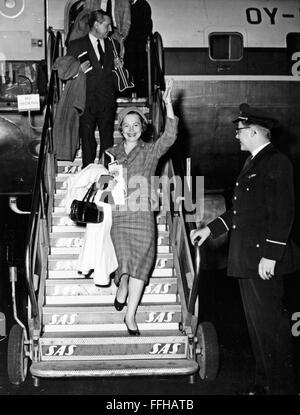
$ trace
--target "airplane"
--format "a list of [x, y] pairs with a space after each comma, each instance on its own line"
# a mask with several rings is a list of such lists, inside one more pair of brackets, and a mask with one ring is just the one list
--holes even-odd
[[[298, 138], [300, 130], [299, 118], [300, 44], [300, 0], [241, 0], [237, 1], [231, 0], [148, 0], [152, 10], [153, 30], [161, 35], [163, 43], [163, 65], [166, 78], [174, 78], [174, 102], [175, 110], [180, 119], [179, 139], [173, 152], [174, 157], [184, 161], [185, 156], [192, 158], [192, 176], [201, 175], [205, 177], [205, 190], [224, 194], [232, 186], [243, 162], [238, 146], [232, 121], [237, 115], [239, 104], [243, 102], [268, 110], [281, 123], [273, 138], [289, 154], [297, 167], [299, 150]], [[0, 5], [0, 161], [1, 168], [0, 183], [1, 206], [8, 199], [15, 214], [25, 213], [16, 206], [16, 197], [20, 202], [23, 196], [30, 203], [38, 162], [40, 140], [43, 123], [47, 88], [52, 61], [53, 35], [61, 34], [61, 54], [66, 53], [65, 43], [72, 23], [83, 6], [83, 2], [78, 0], [33, 0], [29, 3], [24, 0], [4, 0]], [[7, 211], [1, 215], [1, 228], [7, 219]]]

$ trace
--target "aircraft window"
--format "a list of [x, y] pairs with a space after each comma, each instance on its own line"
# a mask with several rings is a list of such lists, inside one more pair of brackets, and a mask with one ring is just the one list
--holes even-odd
[[212, 60], [238, 60], [242, 59], [243, 53], [243, 39], [241, 34], [237, 33], [212, 33], [209, 37], [209, 55]]
[[17, 99], [17, 95], [21, 94], [25, 94], [36, 93], [37, 89], [37, 62], [11, 61], [0, 61], [0, 101], [14, 101]]

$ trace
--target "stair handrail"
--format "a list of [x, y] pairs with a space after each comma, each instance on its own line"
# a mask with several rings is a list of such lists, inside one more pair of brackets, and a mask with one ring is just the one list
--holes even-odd
[[148, 85], [148, 104], [150, 108], [150, 116], [152, 116], [152, 106], [155, 99], [155, 95], [165, 89], [164, 68], [164, 63], [163, 42], [160, 33], [156, 32], [148, 36], [147, 41], [147, 63]]
[[[184, 209], [184, 197], [179, 197], [176, 201], [168, 194], [163, 197], [167, 197], [168, 215], [168, 220], [170, 231], [171, 229], [173, 251], [177, 258], [175, 258], [175, 265], [179, 271], [178, 276], [181, 280], [179, 286], [182, 288], [179, 290], [180, 294], [183, 314], [183, 327], [187, 332], [191, 326], [194, 333], [198, 324], [197, 310], [195, 308], [197, 300], [199, 300], [198, 291], [199, 282], [201, 277], [201, 261], [200, 248], [191, 244], [189, 236], [191, 230], [196, 228], [196, 221], [190, 221], [193, 214], [189, 213], [189, 222], [186, 219], [186, 213]], [[168, 159], [164, 167], [164, 174], [171, 178], [178, 177], [185, 177], [177, 174], [171, 159]], [[174, 190], [173, 195], [181, 194], [176, 190], [176, 180], [174, 180]], [[186, 265], [187, 269], [181, 269], [182, 262]]]
[[56, 40], [56, 36], [54, 31], [52, 27], [50, 25], [47, 30], [48, 36], [46, 48], [46, 52], [47, 60], [46, 58], [47, 64], [47, 78], [49, 82], [51, 75], [51, 71], [53, 62], [54, 52]]
[[153, 74], [152, 79], [153, 79], [152, 84], [152, 94], [158, 89], [165, 90], [165, 81], [164, 77], [165, 71], [164, 59], [163, 44], [162, 38], [159, 32], [155, 32], [150, 38], [151, 53], [152, 61], [152, 70]]
[[[175, 212], [170, 196], [169, 199], [171, 228], [175, 217], [179, 219], [183, 234], [184, 243], [185, 243], [189, 257], [188, 262], [191, 268], [189, 272], [191, 280], [187, 281], [186, 275], [182, 274], [182, 286], [187, 288], [182, 290], [185, 297], [185, 309], [184, 326], [197, 325], [198, 322], [195, 316], [195, 306], [198, 299], [198, 289], [200, 278], [201, 261], [200, 248], [191, 244], [189, 237], [190, 231], [196, 228], [196, 221], [191, 221], [187, 222], [185, 218], [185, 212], [183, 206], [183, 199], [176, 203], [177, 209]], [[152, 66], [157, 68], [155, 76], [151, 78], [151, 88], [149, 87], [149, 98], [151, 93], [150, 107], [153, 132], [153, 139], [157, 139], [162, 131], [165, 124], [165, 115], [164, 106], [162, 98], [162, 92], [165, 88], [164, 73], [164, 60], [162, 39], [159, 33], [156, 32], [149, 41], [151, 53], [148, 52], [148, 60], [150, 55], [152, 59]], [[185, 180], [185, 174], [183, 166], [174, 167], [173, 161], [169, 158], [164, 166], [163, 171], [170, 177], [178, 176]], [[160, 81], [162, 76], [163, 82]], [[173, 241], [175, 245], [177, 241]]]
[[[38, 221], [39, 215], [45, 219], [47, 215], [46, 209], [47, 203], [45, 192], [45, 186], [43, 186], [43, 177], [46, 161], [47, 153], [53, 153], [52, 131], [54, 111], [54, 107], [59, 98], [60, 91], [58, 79], [56, 71], [52, 70], [48, 85], [48, 89], [43, 127], [41, 137], [40, 149], [36, 176], [33, 190], [31, 206], [31, 212], [29, 218], [25, 249], [25, 282], [31, 308], [31, 312], [33, 319], [33, 327], [38, 330], [40, 323], [40, 315], [34, 283], [34, 269], [33, 265], [35, 260], [34, 257], [36, 250], [36, 242], [39, 234]], [[61, 33], [57, 32], [52, 60], [52, 64], [59, 55], [62, 41]]]

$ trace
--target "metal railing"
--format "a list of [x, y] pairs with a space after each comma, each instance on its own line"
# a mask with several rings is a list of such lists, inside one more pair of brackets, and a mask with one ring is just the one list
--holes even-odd
[[[60, 85], [56, 71], [52, 71], [48, 85], [45, 114], [40, 147], [39, 157], [32, 198], [31, 208], [26, 239], [25, 262], [25, 266], [26, 286], [29, 299], [29, 328], [39, 333], [41, 321], [39, 298], [43, 290], [43, 281], [46, 276], [49, 233], [49, 218], [54, 191], [55, 163], [53, 151], [52, 130], [55, 105], [58, 102], [60, 93]], [[53, 63], [60, 53], [62, 40], [60, 32], [57, 32], [55, 36], [55, 44], [50, 43], [49, 48], [53, 48], [53, 53], [48, 55]], [[53, 32], [50, 37], [52, 43], [53, 41]]]
[[[189, 232], [196, 227], [196, 222], [186, 222], [183, 205], [184, 199], [174, 201], [171, 196], [170, 187], [166, 189], [162, 189], [167, 206], [167, 214], [174, 253], [175, 265], [178, 271], [178, 283], [183, 315], [183, 327], [188, 333], [191, 328], [194, 334], [198, 323], [198, 310], [196, 306], [198, 299], [198, 289], [200, 278], [201, 256], [199, 247], [190, 245]], [[156, 32], [152, 37], [148, 39], [148, 72], [151, 68], [149, 79], [149, 100], [154, 139], [156, 139], [162, 132], [165, 122], [165, 118], [162, 97], [162, 91], [165, 90], [164, 71], [164, 61], [162, 40], [160, 35]], [[185, 172], [183, 171], [184, 161], [175, 169], [171, 159], [169, 159], [162, 170], [162, 174], [166, 175], [169, 179], [168, 184], [177, 175], [184, 181]], [[178, 193], [174, 187], [173, 196]], [[176, 181], [173, 180], [174, 185], [176, 188]]]
[[201, 274], [200, 271], [201, 262], [200, 249], [198, 246], [192, 246], [189, 237], [190, 231], [196, 227], [196, 223], [190, 220], [191, 214], [189, 213], [189, 221], [187, 221], [184, 209], [184, 201], [183, 197], [177, 197], [180, 193], [182, 189], [176, 190], [177, 182], [176, 177], [184, 180], [184, 176], [175, 171], [172, 160], [168, 160], [164, 168], [164, 173], [168, 178], [168, 187], [170, 182], [174, 185], [173, 191], [161, 189], [165, 199], [168, 223], [174, 255], [175, 266], [178, 276], [178, 284], [183, 316], [183, 329], [189, 334], [195, 333], [198, 322], [198, 300], [199, 302], [198, 288]]
[[149, 36], [147, 40], [147, 62], [148, 84], [148, 104], [150, 108], [150, 117], [153, 113], [152, 107], [156, 102], [158, 97], [165, 88], [164, 71], [164, 65], [163, 44], [161, 35], [157, 31], [153, 35]]

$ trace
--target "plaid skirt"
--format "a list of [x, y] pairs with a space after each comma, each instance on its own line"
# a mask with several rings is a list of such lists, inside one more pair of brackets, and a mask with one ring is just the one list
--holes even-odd
[[112, 211], [112, 221], [111, 236], [115, 249], [118, 262], [118, 268], [115, 274], [115, 282], [118, 286], [121, 276], [125, 273], [134, 278], [142, 280], [147, 284], [154, 265], [155, 255], [155, 234], [156, 230], [153, 212], [149, 211], [139, 211], [135, 212], [129, 211], [124, 212], [116, 211]]

